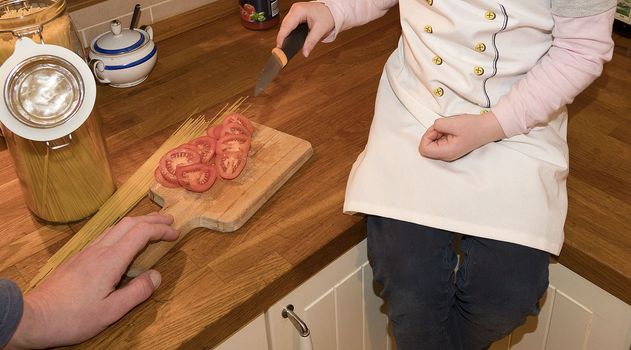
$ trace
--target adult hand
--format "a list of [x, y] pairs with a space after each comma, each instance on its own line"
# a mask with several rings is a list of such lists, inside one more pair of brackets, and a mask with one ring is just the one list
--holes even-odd
[[119, 319], [135, 306], [147, 299], [161, 282], [161, 275], [156, 270], [149, 270], [133, 279], [124, 287], [117, 289], [122, 276], [136, 254], [146, 246], [149, 241], [162, 240], [174, 241], [180, 234], [172, 228], [173, 217], [154, 214], [125, 218], [115, 225], [105, 231], [83, 250], [70, 258], [38, 286], [24, 296], [24, 310], [22, 320], [6, 349], [41, 348], [73, 344], [84, 341], [94, 336]]
[[333, 17], [327, 6], [322, 3], [316, 2], [299, 2], [293, 4], [283, 20], [277, 35], [277, 47], [281, 48], [285, 39], [293, 29], [295, 29], [300, 23], [307, 22], [309, 29], [309, 33], [306, 38], [302, 51], [303, 55], [307, 57], [319, 41], [326, 36], [334, 29], [335, 25]]
[[492, 112], [488, 112], [481, 115], [464, 114], [455, 116], [437, 119], [431, 127], [423, 134], [419, 147], [419, 151], [422, 156], [434, 159], [448, 161], [453, 161], [486, 144], [492, 142], [502, 139], [506, 137], [501, 126]]

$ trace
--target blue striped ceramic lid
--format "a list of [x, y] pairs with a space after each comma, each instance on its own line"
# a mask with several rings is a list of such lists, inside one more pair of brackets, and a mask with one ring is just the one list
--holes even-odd
[[110, 32], [102, 34], [94, 43], [93, 50], [98, 53], [110, 55], [115, 55], [122, 54], [133, 51], [144, 45], [146, 41], [145, 36], [139, 31], [127, 29], [118, 30], [121, 32]]

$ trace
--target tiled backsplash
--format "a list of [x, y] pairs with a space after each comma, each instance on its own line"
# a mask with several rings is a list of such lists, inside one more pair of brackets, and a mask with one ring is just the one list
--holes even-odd
[[187, 11], [189, 11], [219, 0], [107, 0], [97, 4], [74, 11], [70, 13], [73, 22], [78, 32], [84, 47], [88, 47], [93, 39], [98, 35], [109, 30], [111, 21], [116, 19], [120, 20], [124, 27], [129, 27], [133, 11], [135, 4], [141, 4], [141, 14], [138, 26], [151, 24]]

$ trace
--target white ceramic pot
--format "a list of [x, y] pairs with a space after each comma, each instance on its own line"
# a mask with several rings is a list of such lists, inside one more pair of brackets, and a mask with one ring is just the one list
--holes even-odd
[[139, 84], [145, 80], [155, 65], [157, 58], [157, 49], [153, 40], [153, 29], [148, 26], [145, 30], [139, 29], [123, 29], [120, 22], [116, 20], [111, 23], [111, 31], [100, 35], [92, 41], [89, 54], [90, 65], [97, 81], [121, 88], [134, 86]]

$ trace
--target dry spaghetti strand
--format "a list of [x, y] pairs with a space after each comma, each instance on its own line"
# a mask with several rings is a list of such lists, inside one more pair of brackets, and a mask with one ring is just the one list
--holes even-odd
[[154, 169], [161, 156], [169, 150], [200, 135], [210, 126], [216, 124], [221, 117], [233, 112], [237, 111], [246, 98], [239, 98], [234, 104], [225, 106], [213, 117], [209, 119], [204, 115], [188, 118], [153, 154], [102, 206], [96, 214], [62, 247], [49, 259], [29, 285], [29, 289], [33, 288], [54, 270], [70, 257], [79, 252], [107, 228], [113, 225], [121, 219], [146, 196], [149, 187], [152, 183], [154, 176]]

